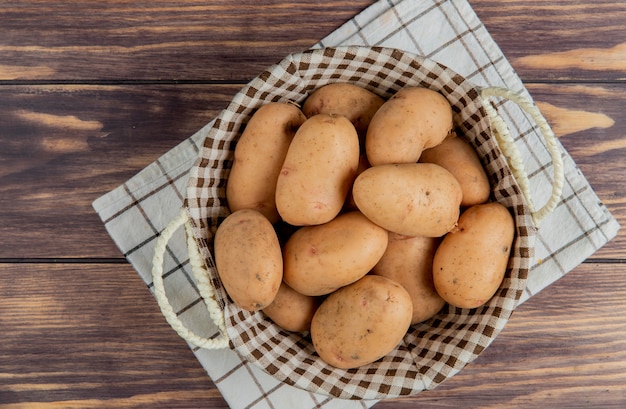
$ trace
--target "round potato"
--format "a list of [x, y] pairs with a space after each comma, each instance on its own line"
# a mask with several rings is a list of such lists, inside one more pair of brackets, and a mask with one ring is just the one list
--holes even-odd
[[319, 298], [304, 295], [297, 292], [291, 288], [283, 281], [272, 303], [263, 309], [263, 312], [276, 324], [285, 330], [295, 332], [305, 332], [309, 331], [312, 318], [320, 303]]
[[500, 286], [506, 271], [514, 237], [514, 220], [506, 207], [496, 202], [471, 206], [461, 216], [457, 227], [445, 236], [438, 248], [433, 259], [433, 277], [436, 290], [449, 304], [461, 308], [476, 308], [490, 300]]
[[272, 225], [266, 217], [258, 211], [253, 209], [243, 209], [232, 213], [218, 226], [214, 239], [214, 252], [217, 271], [221, 281], [226, 291], [236, 305], [245, 310], [256, 311], [266, 307], [273, 301], [282, 281], [283, 267], [281, 248], [275, 231]]
[[452, 107], [443, 95], [431, 89], [420, 87], [405, 87], [398, 91], [378, 109], [371, 121], [367, 131], [365, 144], [368, 160], [373, 165], [417, 162], [423, 150], [433, 147], [441, 143], [452, 129], [453, 123]]
[[370, 91], [360, 86], [348, 83], [332, 83], [321, 87], [314, 91], [305, 101], [302, 107], [302, 111], [307, 118], [321, 113], [330, 114], [343, 115], [352, 122], [360, 137], [364, 140], [371, 119], [379, 108], [385, 101], [384, 99]]
[[424, 150], [419, 161], [425, 163], [432, 163], [440, 165], [452, 173], [459, 182], [463, 193], [461, 203], [461, 207], [467, 207], [478, 204], [486, 203], [489, 198], [491, 189], [488, 178], [480, 160], [476, 152], [469, 143], [458, 137], [452, 132], [442, 143], [432, 148]]
[[234, 159], [228, 179], [226, 195], [229, 208], [232, 212], [246, 208], [252, 208], [262, 212], [273, 224], [280, 219], [275, 203], [275, 192], [278, 175], [282, 166], [289, 146], [296, 131], [306, 118], [297, 106], [289, 103], [270, 102], [262, 106], [253, 114], [236, 145], [234, 153]]
[[359, 145], [358, 136], [352, 123], [345, 117], [336, 115], [320, 114], [308, 119], [300, 126], [290, 145], [277, 181], [276, 190], [276, 205], [279, 213], [283, 220], [292, 225], [301, 226], [322, 224], [332, 220], [341, 210], [355, 177], [359, 162]]
[[412, 298], [413, 310], [411, 325], [427, 320], [440, 311], [445, 304], [445, 300], [438, 294], [434, 286], [432, 266], [434, 254], [441, 239], [437, 238], [418, 236], [412, 237], [404, 236], [389, 232], [389, 238], [386, 250], [379, 262], [372, 268], [372, 273], [394, 280], [404, 287]]
[[459, 216], [462, 193], [459, 183], [450, 172], [435, 164], [419, 163], [410, 164], [393, 164], [373, 166], [362, 172], [355, 180], [352, 191], [355, 203], [360, 211], [372, 221], [387, 230], [396, 233], [407, 236], [441, 237], [454, 227]]
[[402, 339], [409, 328], [412, 314], [412, 306], [409, 294], [400, 284], [381, 276], [367, 275], [356, 282], [340, 289], [328, 296], [316, 311], [311, 324], [311, 338], [315, 349], [319, 356], [327, 363], [338, 368], [355, 368], [376, 361], [394, 349]]
[[292, 288], [302, 294], [313, 296], [328, 294], [341, 287], [351, 283], [366, 275], [382, 256], [387, 246], [388, 235], [386, 231], [372, 222], [358, 211], [341, 214], [331, 221], [321, 225], [302, 227], [290, 237], [283, 249], [284, 271], [283, 279]]

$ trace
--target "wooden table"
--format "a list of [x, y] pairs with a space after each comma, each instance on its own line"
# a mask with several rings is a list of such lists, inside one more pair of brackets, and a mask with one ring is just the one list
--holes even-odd
[[[4, 408], [227, 408], [224, 400], [184, 342], [167, 325], [141, 279], [119, 253], [91, 206], [91, 201], [119, 185], [209, 121], [247, 81], [288, 53], [306, 49], [370, 4], [371, 0], [321, 1], [301, 0], [285, 3], [251, 0], [227, 1], [26, 1], [0, 3], [0, 404]], [[375, 408], [515, 408], [626, 408], [626, 232], [620, 235], [576, 269], [520, 307], [498, 339], [478, 360], [434, 391], [412, 398], [378, 403]], [[622, 225], [626, 222], [626, 3], [618, 1], [469, 0], [475, 10], [527, 86], [555, 130], [595, 190]]]

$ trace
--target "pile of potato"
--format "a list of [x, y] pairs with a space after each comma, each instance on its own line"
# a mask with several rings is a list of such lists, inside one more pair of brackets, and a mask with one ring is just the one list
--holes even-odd
[[262, 311], [284, 330], [309, 333], [316, 352], [325, 362], [339, 368], [353, 368], [378, 360], [395, 348], [412, 325], [433, 317], [447, 303], [458, 308], [476, 308], [487, 302], [498, 290], [505, 273], [514, 236], [514, 221], [507, 208], [490, 200], [490, 185], [479, 158], [471, 146], [453, 131], [452, 109], [446, 98], [436, 91], [420, 87], [405, 87], [386, 100], [359, 86], [337, 82], [317, 89], [301, 105], [269, 102], [255, 112], [238, 141], [227, 185], [227, 199], [231, 213], [219, 226], [213, 242], [217, 271], [228, 295], [242, 310]]

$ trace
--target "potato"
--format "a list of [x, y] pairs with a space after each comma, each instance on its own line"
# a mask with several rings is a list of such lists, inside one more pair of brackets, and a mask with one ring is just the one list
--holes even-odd
[[287, 223], [298, 226], [322, 224], [332, 220], [340, 211], [354, 180], [359, 162], [359, 147], [358, 136], [352, 123], [345, 117], [336, 115], [320, 114], [307, 119], [300, 127], [296, 133], [287, 152], [284, 163], [277, 180], [276, 191], [276, 205], [280, 215]]
[[277, 179], [289, 146], [297, 129], [307, 119], [297, 106], [287, 103], [271, 102], [262, 106], [252, 115], [235, 148], [234, 159], [228, 179], [226, 195], [229, 208], [232, 212], [246, 208], [252, 208], [262, 212], [273, 224], [280, 219], [275, 203], [275, 191]]
[[312, 318], [320, 303], [319, 298], [304, 295], [297, 292], [291, 288], [283, 281], [272, 303], [262, 310], [272, 321], [284, 330], [295, 332], [305, 332], [309, 331]]
[[264, 308], [273, 301], [282, 281], [283, 267], [281, 248], [275, 231], [272, 225], [264, 215], [255, 209], [243, 209], [232, 213], [218, 226], [214, 239], [214, 252], [217, 271], [220, 279], [226, 291], [236, 305], [245, 310], [254, 311]]
[[366, 136], [365, 146], [368, 159], [373, 166], [382, 164], [403, 163], [413, 163], [418, 161], [423, 150], [433, 147], [441, 143], [452, 129], [453, 123], [453, 118], [451, 106], [445, 97], [436, 91], [421, 87], [405, 87], [398, 91], [381, 106], [371, 120]]
[[327, 363], [338, 368], [355, 368], [376, 361], [393, 350], [402, 339], [409, 328], [412, 314], [412, 306], [409, 294], [400, 284], [381, 276], [367, 275], [356, 282], [340, 289], [327, 297], [316, 311], [311, 324], [311, 338], [317, 354]]
[[433, 277], [436, 290], [449, 304], [461, 308], [476, 308], [486, 303], [496, 292], [504, 278], [513, 242], [515, 225], [513, 218], [506, 207], [496, 202], [471, 206], [461, 215], [457, 227], [445, 236], [438, 248], [433, 259]]
[[432, 163], [440, 165], [452, 173], [459, 182], [461, 186], [463, 194], [461, 202], [461, 207], [466, 207], [487, 202], [489, 198], [491, 189], [488, 178], [480, 160], [476, 152], [469, 143], [459, 137], [453, 132], [440, 144], [432, 148], [424, 150], [419, 161], [425, 163]]
[[328, 294], [340, 287], [347, 285], [357, 280], [369, 272], [382, 256], [387, 246], [388, 235], [386, 231], [368, 220], [364, 215], [356, 211], [341, 214], [331, 221], [322, 225], [302, 227], [290, 237], [283, 249], [284, 271], [283, 279], [292, 288], [302, 294], [313, 296]]
[[355, 127], [360, 137], [364, 140], [371, 119], [375, 113], [385, 101], [384, 99], [370, 91], [360, 86], [348, 83], [332, 83], [321, 87], [314, 91], [304, 102], [302, 108], [303, 113], [308, 117], [310, 117], [321, 113], [341, 115], [349, 119]]
[[411, 237], [390, 233], [387, 248], [381, 259], [372, 269], [372, 273], [394, 280], [404, 287], [411, 297], [413, 308], [411, 324], [415, 324], [427, 320], [440, 311], [445, 304], [445, 300], [438, 294], [434, 286], [432, 269], [433, 257], [441, 239], [437, 238], [419, 236]]
[[372, 221], [387, 230], [402, 235], [436, 237], [443, 236], [455, 226], [459, 216], [462, 193], [459, 183], [450, 172], [435, 164], [419, 163], [391, 164], [374, 166], [362, 172], [355, 180], [352, 191], [355, 203], [360, 211]]

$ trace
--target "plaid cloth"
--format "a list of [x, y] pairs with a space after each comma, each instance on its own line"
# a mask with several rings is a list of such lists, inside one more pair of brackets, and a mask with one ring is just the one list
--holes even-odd
[[[383, 0], [375, 3], [317, 44], [316, 48], [345, 45], [383, 46], [396, 48], [419, 54], [448, 66], [476, 85], [499, 85], [530, 97], [519, 79], [467, 2], [463, 0], [445, 1], [395, 1]], [[156, 238], [183, 205], [190, 170], [198, 157], [208, 132], [214, 126], [211, 122], [122, 185], [92, 203], [113, 239], [147, 285], [151, 289], [151, 265]], [[535, 241], [535, 252], [522, 302], [574, 268], [617, 234], [619, 226], [597, 197], [568, 154], [563, 151], [566, 179], [562, 202], [542, 224]], [[348, 401], [300, 390], [268, 375], [230, 350], [212, 351], [193, 349], [198, 359], [232, 408], [298, 407], [303, 408], [362, 408], [374, 406], [375, 400]], [[179, 231], [169, 243], [165, 259], [164, 280], [174, 308], [182, 320], [190, 325], [198, 335], [211, 336], [216, 330], [204, 319], [206, 312], [191, 274], [183, 232]], [[510, 126], [525, 162], [537, 204], [548, 195], [544, 187], [551, 185], [550, 158], [532, 124], [516, 107], [508, 103], [500, 103], [498, 109]]]

